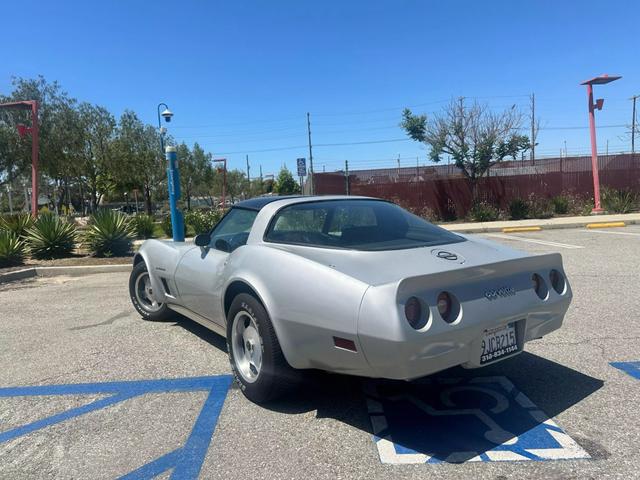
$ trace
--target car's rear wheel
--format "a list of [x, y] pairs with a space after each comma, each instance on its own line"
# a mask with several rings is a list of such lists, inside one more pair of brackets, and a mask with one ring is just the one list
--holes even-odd
[[158, 302], [155, 296], [146, 264], [142, 261], [135, 265], [130, 276], [129, 283], [129, 289], [131, 300], [135, 308], [145, 320], [160, 321], [170, 319], [172, 315], [172, 311], [168, 308], [166, 304]]
[[266, 311], [261, 303], [251, 295], [243, 293], [235, 297], [228, 312], [227, 319], [227, 346], [232, 370], [236, 380], [245, 396], [252, 401], [258, 403], [264, 403], [280, 397], [292, 389], [298, 384], [300, 372], [289, 366], [283, 354], [274, 329]]

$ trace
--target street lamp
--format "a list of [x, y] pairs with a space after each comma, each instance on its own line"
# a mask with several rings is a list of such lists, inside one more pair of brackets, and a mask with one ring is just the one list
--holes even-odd
[[18, 132], [21, 137], [29, 133], [32, 135], [32, 188], [33, 194], [31, 200], [31, 212], [32, 216], [36, 217], [38, 212], [38, 198], [39, 194], [38, 187], [38, 170], [39, 138], [38, 111], [38, 103], [34, 100], [20, 101], [0, 104], [0, 109], [12, 109], [31, 110], [32, 127], [27, 127], [24, 125], [17, 125]]
[[223, 178], [222, 199], [222, 208], [224, 209], [226, 206], [226, 173], [227, 169], [226, 165], [227, 159], [225, 158], [221, 158], [219, 159], [214, 159], [213, 161], [217, 163], [218, 162], [222, 163], [223, 165]]
[[[161, 151], [163, 155], [165, 154], [164, 141], [164, 135], [166, 132], [166, 128], [162, 127], [161, 121], [161, 117], [164, 118], [166, 123], [170, 123], [173, 114], [165, 103], [159, 103], [157, 107], [157, 111], [158, 127], [160, 138]], [[162, 106], [165, 109], [161, 112], [160, 110]]]
[[586, 85], [587, 89], [588, 101], [589, 121], [591, 142], [592, 170], [594, 187], [594, 208], [591, 213], [598, 214], [604, 213], [600, 201], [600, 189], [598, 167], [598, 161], [595, 124], [595, 110], [601, 110], [604, 103], [604, 99], [597, 99], [594, 104], [593, 95], [593, 85], [601, 85], [606, 84], [621, 78], [621, 76], [611, 76], [604, 74], [581, 83], [581, 85]]

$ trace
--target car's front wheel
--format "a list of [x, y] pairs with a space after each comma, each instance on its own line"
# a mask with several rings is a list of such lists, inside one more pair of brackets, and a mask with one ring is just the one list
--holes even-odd
[[131, 301], [138, 312], [145, 320], [158, 321], [167, 320], [171, 318], [172, 312], [166, 304], [158, 302], [155, 296], [146, 264], [142, 261], [134, 266], [129, 281], [129, 289]]
[[276, 399], [296, 386], [299, 378], [299, 372], [289, 366], [283, 354], [272, 324], [264, 307], [255, 297], [243, 293], [235, 297], [228, 312], [227, 319], [227, 346], [232, 370], [238, 384], [246, 397], [255, 403], [263, 403]]

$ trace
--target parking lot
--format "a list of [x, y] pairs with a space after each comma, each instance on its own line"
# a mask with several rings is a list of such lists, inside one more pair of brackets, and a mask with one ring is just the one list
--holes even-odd
[[575, 297], [561, 330], [528, 344], [524, 353], [514, 358], [479, 370], [454, 369], [413, 383], [374, 381], [312, 372], [304, 389], [292, 398], [263, 407], [250, 403], [230, 382], [225, 340], [188, 320], [157, 323], [142, 321], [129, 303], [126, 273], [27, 280], [0, 287], [0, 478], [171, 478], [331, 478], [470, 478], [485, 479], [554, 478], [640, 478], [640, 381], [636, 362], [640, 360], [640, 296], [637, 289], [640, 264], [640, 225], [601, 230], [574, 229], [481, 236], [533, 253], [561, 252]]

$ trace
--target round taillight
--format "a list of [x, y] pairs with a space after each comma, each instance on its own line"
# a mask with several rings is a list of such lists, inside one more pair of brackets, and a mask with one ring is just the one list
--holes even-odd
[[405, 315], [408, 322], [414, 329], [419, 329], [423, 327], [426, 323], [427, 318], [423, 318], [422, 313], [421, 303], [417, 297], [410, 297], [405, 304]]
[[563, 274], [554, 269], [550, 271], [549, 279], [553, 289], [559, 294], [563, 294], [565, 291], [565, 279]]
[[532, 286], [536, 294], [540, 299], [545, 300], [548, 295], [548, 288], [545, 282], [541, 276], [537, 274], [532, 274]]
[[452, 303], [451, 296], [446, 292], [441, 292], [437, 298], [437, 308], [440, 315], [445, 321], [450, 322], [450, 318], [452, 309]]

